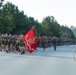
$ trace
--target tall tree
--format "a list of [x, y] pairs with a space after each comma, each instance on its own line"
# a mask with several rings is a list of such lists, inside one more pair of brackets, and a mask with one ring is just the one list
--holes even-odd
[[34, 26], [35, 31], [36, 35], [42, 35], [40, 33], [42, 32], [41, 25], [36, 19], [35, 21], [33, 17], [29, 17], [28, 20], [28, 25], [27, 29], [29, 30], [30, 28]]
[[[24, 12], [19, 10], [18, 7], [13, 4], [9, 2], [7, 2], [3, 7], [2, 11], [3, 17], [7, 16], [12, 19], [8, 19], [8, 21], [11, 20], [11, 21], [6, 23], [9, 23], [6, 25], [9, 25], [5, 28], [8, 30], [7, 27], [9, 28], [8, 26], [10, 25], [10, 29], [12, 30], [10, 30], [12, 34], [22, 34], [24, 31], [25, 33], [25, 31], [27, 27], [27, 23], [28, 19], [27, 15], [24, 15]], [[4, 25], [4, 24], [3, 23], [3, 25]]]
[[10, 13], [9, 8], [10, 8], [8, 4], [3, 5], [3, 8], [0, 10], [2, 11], [1, 14], [0, 23], [0, 27], [1, 33], [10, 33], [13, 28], [15, 27], [13, 23], [13, 15]]
[[69, 37], [67, 38], [75, 38], [75, 37], [71, 29], [67, 27], [62, 25], [61, 28], [61, 37], [65, 38]]
[[0, 9], [2, 7], [4, 0], [0, 0]]
[[75, 26], [71, 26], [70, 29], [71, 29], [75, 36], [76, 39], [76, 27]]
[[42, 28], [44, 29], [44, 33], [47, 35], [55, 36], [59, 36], [60, 35], [59, 31], [60, 33], [60, 26], [54, 18], [53, 16], [49, 17], [51, 16], [47, 16], [47, 17], [43, 19], [42, 24]]

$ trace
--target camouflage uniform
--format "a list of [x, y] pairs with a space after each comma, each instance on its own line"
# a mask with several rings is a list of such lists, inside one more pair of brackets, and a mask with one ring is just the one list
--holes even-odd
[[52, 43], [54, 47], [54, 52], [56, 50], [57, 42], [57, 38], [54, 36], [52, 40]]

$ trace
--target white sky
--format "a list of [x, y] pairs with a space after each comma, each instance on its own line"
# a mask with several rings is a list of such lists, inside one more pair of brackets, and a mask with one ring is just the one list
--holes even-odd
[[19, 10], [23, 10], [25, 14], [29, 17], [30, 16], [35, 18], [33, 19], [38, 19], [39, 22], [41, 22], [43, 18], [45, 18], [47, 16], [52, 16], [50, 15], [54, 16], [54, 17], [60, 25], [65, 25], [65, 23], [68, 27], [72, 25], [75, 26], [76, 26], [76, 20], [75, 22], [76, 18], [76, 0], [6, 0], [4, 1], [9, 1], [16, 5], [17, 7], [18, 5]]

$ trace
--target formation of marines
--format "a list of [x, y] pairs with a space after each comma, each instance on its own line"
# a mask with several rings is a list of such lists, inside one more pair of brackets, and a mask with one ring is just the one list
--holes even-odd
[[76, 44], [76, 39], [68, 38], [69, 37], [65, 38], [61, 38], [53, 36], [54, 37], [48, 36], [39, 36], [38, 35], [37, 40], [38, 47], [43, 47], [44, 51], [45, 49], [45, 48], [53, 46], [54, 47], [54, 51], [55, 51], [57, 46], [63, 45], [67, 45], [67, 46], [71, 44]]
[[[20, 54], [25, 54], [26, 51], [28, 51], [25, 46], [24, 42], [22, 38], [23, 35], [16, 35], [18, 34], [14, 35], [9, 34], [5, 33], [7, 34], [0, 34], [0, 51], [4, 50], [5, 51], [8, 53], [9, 52], [14, 52], [18, 51], [22, 53]], [[56, 46], [64, 44], [71, 44], [73, 41], [70, 43], [68, 39], [66, 39], [66, 41], [56, 37], [54, 36], [52, 37], [48, 36], [50, 37], [45, 36], [41, 36], [43, 37], [40, 36], [36, 37], [37, 42], [37, 46], [40, 47], [42, 47], [45, 52], [45, 48], [53, 46], [54, 48], [54, 52], [56, 50]]]
[[0, 34], [0, 51], [4, 50], [5, 51], [8, 53], [9, 52], [14, 52], [18, 51], [22, 53], [21, 54], [25, 53], [26, 48], [22, 38], [22, 35], [14, 35], [8, 34], [10, 35], [6, 34]]

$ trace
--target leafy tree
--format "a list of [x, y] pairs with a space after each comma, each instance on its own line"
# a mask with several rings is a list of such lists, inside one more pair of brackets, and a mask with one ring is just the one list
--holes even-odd
[[2, 6], [4, 7], [1, 9], [1, 14], [0, 23], [0, 27], [1, 33], [10, 33], [13, 28], [15, 27], [13, 23], [13, 17], [10, 12], [7, 4]]
[[14, 34], [22, 34], [26, 32], [28, 27], [28, 18], [25, 14], [24, 16], [24, 12], [22, 10], [20, 13], [18, 10], [16, 14], [15, 12], [14, 19], [14, 23], [16, 27], [17, 28], [14, 28], [13, 32], [14, 30]]
[[35, 27], [35, 32], [37, 36], [42, 35], [42, 31], [41, 24], [37, 21], [36, 20], [34, 25]]
[[69, 37], [67, 38], [75, 38], [75, 37], [71, 29], [65, 26], [61, 26], [61, 37], [65, 38]]
[[[9, 2], [7, 2], [3, 7], [3, 16], [6, 15], [4, 16], [8, 15], [11, 19], [12, 20], [11, 23], [6, 24], [9, 25], [10, 24], [11, 29], [11, 33], [14, 34], [22, 34], [24, 31], [25, 33], [25, 31], [27, 28], [27, 23], [28, 19], [27, 15], [24, 15], [24, 12], [19, 10], [18, 7], [13, 4]], [[11, 24], [12, 24], [12, 25], [11, 26]]]
[[3, 5], [4, 0], [0, 0], [0, 9]]
[[41, 35], [42, 29], [41, 30], [41, 25], [36, 19], [35, 21], [33, 17], [29, 17], [28, 20], [28, 24], [27, 31], [32, 27], [34, 26], [34, 29], [37, 36], [40, 35]]
[[12, 18], [11, 14], [10, 16], [6, 15], [8, 16], [3, 16], [0, 20], [1, 24], [0, 22], [0, 29], [1, 33], [10, 33], [13, 27], [14, 27]]
[[50, 31], [50, 27], [51, 23], [50, 20], [51, 22], [51, 17], [49, 16], [45, 18], [44, 18], [42, 22], [42, 26], [41, 24], [43, 31], [43, 35], [52, 35], [54, 33]]
[[44, 34], [54, 36], [59, 36], [60, 34], [59, 35], [60, 30], [60, 26], [54, 18], [52, 15], [51, 17], [49, 16], [45, 18], [44, 18], [42, 22], [42, 27], [44, 30]]
[[[5, 0], [0, 0], [0, 21], [2, 18], [2, 11], [3, 1]], [[1, 21], [0, 23], [1, 25]]]
[[75, 26], [71, 26], [70, 29], [71, 29], [75, 36], [76, 39], [76, 27]]

